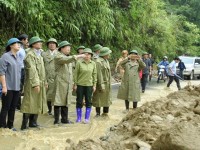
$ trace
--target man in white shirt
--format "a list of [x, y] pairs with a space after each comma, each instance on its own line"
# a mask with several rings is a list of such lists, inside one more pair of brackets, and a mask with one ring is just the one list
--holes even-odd
[[177, 57], [175, 57], [173, 61], [169, 64], [168, 72], [169, 80], [167, 86], [169, 88], [174, 79], [177, 85], [178, 90], [180, 90], [181, 89], [179, 79], [176, 75], [176, 64], [179, 63], [180, 59]]

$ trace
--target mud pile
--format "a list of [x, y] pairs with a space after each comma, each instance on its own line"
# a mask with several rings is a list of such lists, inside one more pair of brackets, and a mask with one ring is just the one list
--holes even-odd
[[145, 150], [150, 150], [151, 148], [155, 150], [160, 149], [174, 149], [187, 150], [200, 147], [198, 142], [200, 139], [200, 90], [200, 86], [187, 86], [182, 90], [178, 92], [171, 93], [166, 97], [153, 102], [149, 102], [145, 104], [141, 107], [135, 110], [131, 110], [122, 120], [118, 125], [110, 127], [110, 130], [107, 134], [107, 136], [102, 137], [98, 140], [95, 141], [90, 139], [82, 141], [80, 141], [77, 145], [70, 143], [66, 149], [91, 149], [91, 150], [95, 149], [101, 150], [122, 149]]

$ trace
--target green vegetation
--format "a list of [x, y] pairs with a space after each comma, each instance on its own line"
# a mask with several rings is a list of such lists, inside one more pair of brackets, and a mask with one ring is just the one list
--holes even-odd
[[199, 0], [115, 0], [63, 0], [12, 0], [0, 0], [0, 16], [1, 20], [0, 27], [0, 46], [2, 51], [5, 44], [9, 38], [18, 36], [19, 34], [26, 33], [31, 37], [32, 36], [38, 35], [46, 40], [51, 37], [57, 38], [59, 41], [66, 40], [73, 44], [74, 48], [80, 45], [84, 45], [90, 47], [97, 43], [110, 47], [115, 51], [114, 56], [119, 55], [120, 51], [124, 49], [138, 49], [140, 52], [147, 51], [158, 57], [165, 55], [172, 57], [176, 55], [181, 55], [186, 53], [190, 55], [200, 55], [200, 34], [200, 5]]

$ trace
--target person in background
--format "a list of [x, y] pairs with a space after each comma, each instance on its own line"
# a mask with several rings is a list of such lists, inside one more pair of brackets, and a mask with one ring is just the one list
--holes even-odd
[[103, 113], [102, 115], [106, 117], [107, 115], [108, 117], [109, 109], [110, 105], [112, 104], [111, 99], [111, 72], [110, 65], [108, 60], [112, 51], [107, 47], [103, 47], [100, 51], [99, 58], [96, 59], [97, 75], [97, 81], [96, 90], [93, 95], [92, 102], [92, 104], [95, 108], [96, 106], [96, 115], [97, 117], [100, 116], [101, 112], [101, 107], [103, 107]]
[[36, 36], [30, 39], [29, 43], [30, 48], [26, 55], [24, 62], [25, 64], [25, 75], [24, 92], [24, 96], [21, 107], [21, 112], [23, 113], [23, 117], [22, 121], [21, 130], [27, 129], [28, 128], [27, 124], [29, 120], [29, 127], [31, 127], [35, 128], [39, 126], [37, 122], [38, 116], [38, 114], [43, 114], [47, 113], [47, 104], [46, 93], [47, 83], [46, 79], [44, 63], [43, 58], [41, 55], [42, 51], [43, 52], [42, 48], [42, 44], [43, 40]]
[[169, 64], [168, 71], [169, 80], [167, 84], [167, 88], [168, 90], [170, 86], [173, 81], [174, 79], [177, 85], [178, 90], [181, 90], [179, 78], [177, 77], [176, 70], [176, 64], [180, 62], [180, 59], [177, 57], [175, 57], [173, 61]]
[[151, 53], [150, 55], [149, 53], [149, 57], [151, 64], [151, 74], [149, 76], [149, 81], [151, 81], [152, 77], [153, 68], [154, 60]]
[[129, 54], [128, 58], [127, 58], [120, 63], [120, 64], [124, 69], [125, 71], [124, 76], [122, 80], [121, 85], [119, 88], [117, 98], [124, 100], [125, 100], [125, 103], [126, 111], [129, 111], [129, 103], [132, 102], [133, 102], [133, 108], [137, 108], [137, 104], [139, 100], [140, 101], [141, 97], [140, 99], [140, 81], [139, 72], [146, 66], [138, 54], [137, 50], [132, 50]]
[[123, 50], [122, 53], [122, 55], [117, 62], [115, 70], [115, 72], [119, 72], [118, 71], [119, 68], [120, 78], [121, 80], [123, 78], [124, 70], [119, 64], [124, 60], [126, 59], [128, 55], [128, 51], [127, 50]]
[[151, 69], [152, 71], [151, 66], [152, 66], [151, 63], [150, 59], [148, 57], [148, 53], [146, 52], [143, 53], [143, 58], [142, 59], [146, 66], [142, 71], [142, 76], [141, 80], [142, 92], [143, 94], [145, 92], [147, 80], [149, 75], [151, 75]]
[[63, 42], [59, 43], [58, 49], [58, 53], [55, 57], [54, 59], [55, 63], [55, 80], [53, 104], [54, 104], [54, 124], [59, 124], [60, 111], [61, 109], [61, 123], [67, 124], [71, 124], [72, 123], [68, 118], [68, 108], [70, 104], [72, 91], [73, 78], [72, 67], [72, 63], [76, 61], [76, 60], [80, 58], [84, 58], [85, 54], [78, 55], [74, 55], [70, 56], [71, 46], [71, 44], [67, 41], [61, 41]]
[[183, 62], [180, 60], [179, 64], [178, 62], [178, 67], [180, 71], [179, 72], [180, 77], [183, 78], [184, 78], [183, 73], [183, 72], [186, 68], [184, 62]]
[[24, 34], [23, 34], [19, 36], [18, 39], [19, 40], [21, 41], [20, 48], [20, 49], [17, 54], [18, 54], [20, 58], [21, 70], [21, 77], [20, 90], [20, 94], [18, 103], [17, 108], [19, 110], [20, 110], [21, 104], [21, 97], [23, 94], [24, 81], [25, 77], [24, 66], [24, 60], [26, 55], [25, 48], [26, 50], [26, 45], [28, 42], [28, 35]]
[[2, 85], [2, 106], [0, 116], [0, 128], [7, 128], [11, 129], [16, 130], [16, 129], [12, 127], [14, 126], [15, 110], [19, 99], [20, 93], [20, 88], [21, 68], [21, 61], [19, 55], [17, 55], [17, 53], [20, 49], [20, 44], [21, 42], [16, 38], [11, 38], [7, 43], [6, 47], [6, 51], [2, 56], [0, 62], [0, 81]]
[[55, 65], [54, 58], [57, 54], [57, 50], [58, 44], [56, 39], [52, 38], [50, 38], [47, 42], [47, 44], [48, 50], [42, 53], [42, 55], [44, 62], [46, 77], [47, 82], [48, 84], [48, 88], [46, 92], [47, 96], [47, 100], [48, 112], [49, 115], [52, 115], [52, 107], [53, 93], [54, 87], [55, 71]]
[[97, 75], [96, 64], [95, 62], [91, 60], [93, 54], [91, 49], [87, 48], [86, 47], [82, 53], [86, 55], [85, 58], [80, 61], [78, 61], [75, 68], [74, 77], [74, 87], [73, 87], [76, 92], [77, 97], [76, 102], [77, 100], [76, 105], [77, 118], [76, 122], [81, 122], [82, 120], [82, 114], [83, 98], [85, 98], [86, 107], [85, 118], [85, 123], [89, 123], [90, 116], [92, 104], [92, 100], [91, 102], [93, 91], [94, 93], [96, 89]]
[[93, 49], [93, 53], [94, 51], [93, 55], [93, 59], [95, 59], [99, 58], [100, 50], [102, 47], [100, 44], [96, 44]]
[[79, 46], [77, 49], [77, 54], [82, 54], [85, 48], [85, 46]]

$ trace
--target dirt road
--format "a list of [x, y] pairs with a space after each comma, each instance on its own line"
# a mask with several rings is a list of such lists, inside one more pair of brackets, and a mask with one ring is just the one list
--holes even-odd
[[[49, 149], [56, 150], [65, 149], [67, 144], [65, 139], [72, 139], [75, 143], [80, 140], [90, 138], [97, 139], [100, 137], [105, 135], [107, 130], [109, 130], [109, 127], [118, 124], [126, 114], [122, 113], [125, 108], [124, 101], [116, 99], [117, 91], [119, 84], [113, 84], [113, 103], [110, 108], [109, 118], [105, 118], [101, 117], [99, 118], [95, 118], [95, 112], [93, 108], [91, 119], [91, 124], [77, 124], [77, 123], [69, 125], [62, 125], [56, 126], [52, 124], [54, 120], [52, 116], [44, 115], [39, 117], [39, 123], [42, 127], [39, 129], [30, 129], [26, 131], [20, 131], [20, 127], [22, 119], [22, 115], [20, 112], [16, 112], [15, 127], [19, 130], [16, 132], [6, 129], [0, 129], [0, 150], [12, 150], [10, 149], [22, 150], [20, 149], [27, 150], [32, 149], [51, 150]], [[138, 106], [140, 106], [146, 102], [153, 101], [159, 99], [168, 95], [168, 94], [177, 90], [175, 83], [171, 84], [171, 90], [163, 90], [167, 83], [161, 83], [157, 84], [154, 80], [148, 83], [146, 92], [141, 96], [142, 99]], [[76, 117], [75, 108], [75, 99], [70, 108], [69, 116], [72, 121], [75, 121]], [[182, 87], [188, 84], [198, 85], [200, 83], [197, 79], [196, 81], [190, 81], [192, 82], [184, 81], [180, 83]]]

